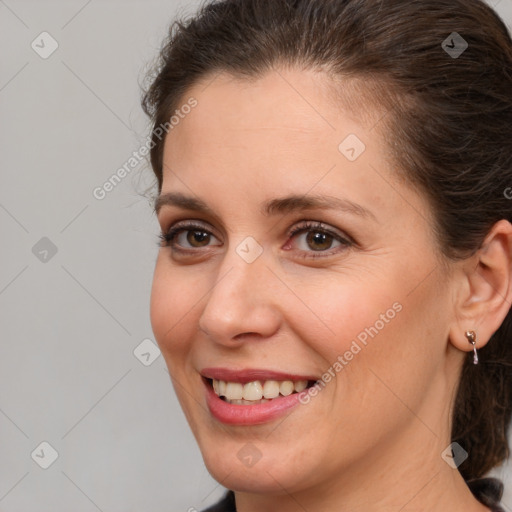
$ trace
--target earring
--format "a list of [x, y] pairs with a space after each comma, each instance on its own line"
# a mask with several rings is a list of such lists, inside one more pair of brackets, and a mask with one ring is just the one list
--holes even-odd
[[478, 364], [478, 357], [476, 347], [476, 333], [473, 331], [467, 331], [466, 330], [465, 335], [467, 337], [469, 344], [470, 342], [473, 346], [473, 364]]

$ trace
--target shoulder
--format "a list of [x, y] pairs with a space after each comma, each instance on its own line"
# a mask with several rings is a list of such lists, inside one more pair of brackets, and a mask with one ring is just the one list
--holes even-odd
[[504, 488], [503, 484], [498, 478], [486, 477], [484, 478], [479, 478], [468, 480], [466, 483], [476, 498], [483, 504], [488, 507], [494, 512], [505, 512], [503, 508], [499, 505], [502, 497]]
[[236, 512], [234, 495], [233, 491], [228, 491], [222, 499], [217, 503], [202, 512]]

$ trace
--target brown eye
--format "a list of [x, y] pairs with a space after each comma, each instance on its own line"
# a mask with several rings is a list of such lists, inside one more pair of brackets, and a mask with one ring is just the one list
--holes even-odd
[[183, 250], [190, 250], [203, 248], [215, 245], [223, 245], [220, 243], [215, 244], [211, 242], [214, 240], [218, 240], [212, 233], [200, 225], [196, 224], [181, 224], [183, 225], [174, 226], [166, 232], [159, 235], [160, 240], [164, 247], [170, 247], [174, 250], [178, 251]]
[[201, 230], [188, 230], [183, 233], [186, 233], [186, 239], [189, 244], [193, 247], [202, 247], [207, 246], [211, 236], [208, 232]]
[[306, 238], [306, 242], [309, 248], [316, 251], [320, 251], [330, 249], [334, 239], [333, 235], [319, 231], [308, 231]]
[[350, 237], [346, 237], [332, 230], [321, 222], [315, 221], [306, 221], [293, 229], [289, 236], [292, 241], [286, 244], [286, 250], [297, 249], [301, 258], [312, 258], [326, 256], [332, 256], [341, 252], [353, 246], [353, 243]]

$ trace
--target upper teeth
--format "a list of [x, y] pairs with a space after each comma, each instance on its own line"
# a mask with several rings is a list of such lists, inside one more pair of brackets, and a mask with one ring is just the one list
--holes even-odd
[[228, 400], [242, 400], [240, 399], [255, 401], [263, 399], [261, 398], [270, 399], [275, 398], [280, 395], [287, 396], [294, 392], [301, 392], [307, 387], [308, 381], [302, 380], [294, 382], [290, 380], [278, 382], [274, 380], [249, 382], [245, 384], [234, 382], [229, 382], [213, 379], [213, 389], [218, 396], [223, 396]]

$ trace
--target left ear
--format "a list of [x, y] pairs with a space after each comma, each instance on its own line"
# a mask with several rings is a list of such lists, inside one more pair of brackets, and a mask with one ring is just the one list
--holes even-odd
[[495, 223], [487, 235], [480, 249], [463, 263], [459, 292], [456, 302], [456, 318], [450, 328], [450, 340], [454, 346], [463, 351], [471, 351], [473, 348], [464, 334], [468, 329], [476, 332], [476, 348], [480, 348], [485, 345], [500, 326], [505, 318], [512, 304], [512, 224], [503, 218]]

